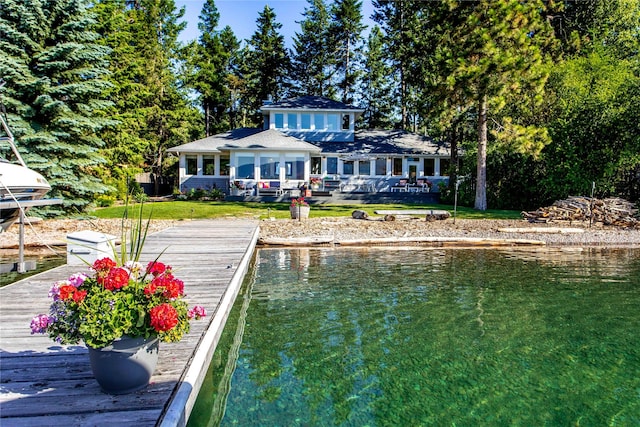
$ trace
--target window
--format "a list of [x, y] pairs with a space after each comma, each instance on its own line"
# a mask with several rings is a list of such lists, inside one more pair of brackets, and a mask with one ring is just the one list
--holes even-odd
[[443, 176], [449, 176], [450, 174], [451, 163], [450, 159], [446, 158], [448, 159], [440, 159], [440, 175]]
[[302, 180], [304, 179], [304, 156], [286, 156], [286, 172], [287, 178], [291, 179]]
[[315, 174], [319, 175], [322, 174], [321, 163], [321, 157], [311, 157], [311, 174]]
[[284, 126], [284, 121], [283, 123], [284, 117], [285, 116], [281, 113], [276, 113], [275, 116], [275, 128], [280, 129], [282, 129]]
[[254, 156], [238, 156], [237, 178], [246, 179], [254, 179]]
[[338, 161], [337, 157], [327, 157], [327, 173], [330, 174], [337, 174], [338, 172], [337, 168], [338, 162]]
[[203, 156], [203, 167], [204, 175], [215, 175], [215, 157], [213, 156]]
[[297, 129], [297, 114], [288, 113], [288, 123], [287, 128], [290, 129]]
[[366, 160], [367, 161], [359, 161], [358, 167], [359, 171], [359, 175], [370, 175], [370, 161]]
[[329, 114], [327, 117], [327, 129], [330, 130], [334, 130], [332, 131], [338, 130], [338, 122], [339, 116], [335, 114]]
[[403, 164], [402, 158], [393, 158], [393, 167], [392, 174], [395, 176], [401, 176], [403, 173], [402, 166], [402, 162]]
[[230, 159], [228, 158], [221, 158], [220, 161], [220, 175], [227, 176], [230, 174]]
[[344, 114], [342, 118], [342, 130], [349, 130], [350, 128], [350, 118], [349, 114]]
[[346, 175], [353, 175], [354, 171], [354, 161], [343, 161], [343, 174]]
[[435, 174], [435, 159], [431, 158], [426, 158], [425, 157], [423, 166], [424, 168], [424, 175], [427, 176], [434, 176]]
[[386, 158], [377, 158], [375, 161], [375, 175], [381, 176], [385, 176], [387, 173], [387, 163]]
[[301, 114], [301, 128], [304, 129], [311, 129], [311, 115], [309, 114]]
[[260, 179], [278, 179], [279, 175], [278, 164], [276, 160], [273, 156], [265, 156], [260, 156]]
[[315, 129], [318, 130], [322, 130], [325, 128], [324, 119], [324, 114], [323, 114], [318, 113], [314, 115], [314, 121]]
[[197, 156], [186, 156], [186, 174], [189, 175], [196, 175], [197, 173]]

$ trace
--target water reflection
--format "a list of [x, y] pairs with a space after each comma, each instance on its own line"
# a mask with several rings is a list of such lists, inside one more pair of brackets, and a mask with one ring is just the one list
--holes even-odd
[[[8, 285], [31, 276], [65, 264], [66, 260], [66, 256], [46, 256], [36, 257], [30, 256], [24, 259], [25, 262], [35, 267], [24, 273], [19, 273], [16, 271], [3, 271], [0, 275], [0, 287]], [[0, 264], [12, 265], [17, 263], [17, 259], [9, 258], [0, 258]]]
[[640, 388], [640, 319], [640, 251], [627, 249], [559, 253], [548, 255], [533, 251], [412, 249], [402, 250], [376, 248], [364, 250], [344, 249], [260, 250], [226, 328], [189, 424], [194, 425], [433, 425], [444, 423], [462, 425], [610, 425], [637, 425], [640, 421], [637, 392]]

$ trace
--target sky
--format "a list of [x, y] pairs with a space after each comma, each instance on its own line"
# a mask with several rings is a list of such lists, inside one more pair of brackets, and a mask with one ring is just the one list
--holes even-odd
[[[277, 21], [283, 25], [279, 32], [284, 36], [286, 46], [291, 48], [294, 35], [300, 31], [300, 25], [296, 21], [303, 19], [302, 14], [309, 4], [306, 0], [214, 0], [220, 16], [219, 29], [229, 25], [232, 29], [237, 39], [242, 40], [249, 39], [256, 30], [256, 22], [259, 13], [267, 5], [275, 11]], [[184, 42], [197, 39], [199, 35], [197, 24], [205, 0], [174, 0], [178, 10], [184, 6], [186, 10], [183, 20], [187, 21], [187, 27], [180, 35], [180, 40]], [[363, 0], [363, 22], [370, 27], [374, 24], [370, 19], [373, 12], [373, 7], [370, 0]]]

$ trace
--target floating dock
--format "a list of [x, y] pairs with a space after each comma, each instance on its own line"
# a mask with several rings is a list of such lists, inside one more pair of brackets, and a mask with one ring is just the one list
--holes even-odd
[[252, 257], [258, 236], [258, 220], [203, 220], [189, 221], [148, 236], [142, 259], [146, 262], [154, 259], [163, 251], [160, 261], [173, 267], [175, 275], [184, 281], [188, 303], [206, 306], [207, 317], [198, 321], [191, 321], [191, 332], [178, 343], [160, 343], [159, 362], [149, 386], [142, 391], [126, 395], [111, 396], [102, 392], [92, 374], [86, 348], [82, 345], [60, 346], [44, 335], [31, 335], [29, 326], [32, 317], [40, 313], [47, 313], [51, 302], [47, 295], [52, 284], [82, 270], [83, 266], [62, 266], [28, 278], [0, 289], [0, 425], [13, 427], [53, 425], [76, 426], [102, 425], [177, 426], [185, 425], [227, 318]]

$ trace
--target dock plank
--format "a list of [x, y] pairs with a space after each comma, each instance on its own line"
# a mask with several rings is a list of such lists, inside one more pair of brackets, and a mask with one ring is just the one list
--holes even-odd
[[177, 276], [185, 282], [186, 301], [206, 306], [208, 318], [192, 322], [190, 333], [177, 343], [160, 343], [159, 364], [146, 390], [122, 396], [111, 396], [101, 391], [91, 372], [86, 348], [80, 345], [60, 346], [43, 335], [30, 335], [29, 322], [34, 315], [48, 312], [50, 301], [47, 296], [51, 284], [85, 268], [81, 266], [62, 266], [28, 278], [0, 289], [0, 425], [23, 426], [57, 425], [74, 426], [97, 425], [181, 425], [185, 423], [200, 386], [199, 373], [205, 373], [212, 353], [235, 295], [230, 285], [241, 282], [257, 240], [258, 222], [251, 220], [205, 220], [189, 221], [148, 236], [141, 261], [150, 262], [162, 251], [161, 261], [172, 266]]

